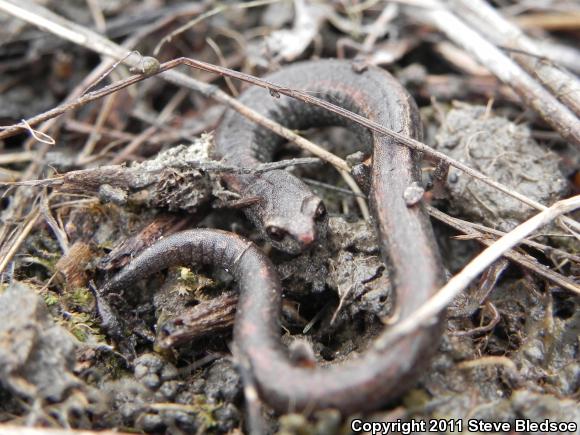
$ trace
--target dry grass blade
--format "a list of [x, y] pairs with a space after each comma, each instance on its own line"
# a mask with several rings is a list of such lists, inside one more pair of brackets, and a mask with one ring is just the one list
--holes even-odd
[[[439, 313], [445, 309], [457, 295], [463, 291], [478, 275], [510, 249], [519, 244], [522, 240], [541, 227], [551, 222], [560, 216], [580, 208], [580, 195], [560, 201], [523, 223], [491, 245], [464, 267], [462, 271], [456, 275], [420, 308], [410, 317], [395, 325], [380, 338], [375, 344], [379, 349], [384, 349], [393, 342], [411, 333], [424, 325], [433, 321]], [[574, 292], [580, 295], [580, 285], [576, 285]]]
[[[573, 292], [577, 290], [577, 285], [573, 280], [562, 275], [540, 263], [534, 257], [512, 250], [504, 252], [503, 256], [525, 268], [543, 277], [557, 285], [567, 289]], [[468, 235], [469, 239], [474, 239], [486, 246], [491, 246], [495, 241], [488, 238], [481, 232], [476, 229], [478, 225], [463, 221], [447, 215], [432, 207], [428, 207], [429, 214], [436, 219]], [[533, 246], [537, 249], [548, 249], [559, 252], [562, 257], [577, 261], [577, 257], [564, 251], [556, 250], [547, 246], [526, 240], [522, 240], [522, 244]], [[497, 232], [496, 235], [505, 235], [505, 233]], [[484, 227], [481, 231], [490, 231]]]

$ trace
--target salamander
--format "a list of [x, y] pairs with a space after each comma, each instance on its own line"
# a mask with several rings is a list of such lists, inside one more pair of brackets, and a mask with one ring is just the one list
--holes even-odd
[[[105, 292], [114, 291], [172, 265], [200, 262], [221, 267], [230, 271], [238, 282], [241, 293], [234, 329], [234, 341], [242, 356], [248, 360], [260, 394], [269, 405], [279, 411], [332, 408], [348, 413], [375, 409], [386, 402], [395, 398], [408, 387], [436, 349], [441, 332], [441, 320], [423, 327], [384, 350], [370, 346], [362, 355], [339, 364], [313, 368], [294, 365], [279, 342], [281, 293], [280, 282], [272, 264], [256, 246], [238, 236], [216, 230], [190, 230], [167, 237], [146, 250], [106, 285]], [[266, 89], [250, 88], [239, 99], [252, 108], [290, 128], [298, 129], [327, 125], [340, 125], [353, 130], [372, 151], [370, 201], [382, 255], [389, 267], [397, 298], [397, 318], [403, 319], [409, 316], [439, 288], [443, 281], [443, 270], [429, 220], [420, 202], [408, 203], [404, 197], [407, 189], [420, 183], [419, 156], [390, 138], [374, 134], [335, 115], [284, 96], [275, 99]], [[421, 138], [421, 125], [415, 103], [397, 81], [384, 70], [372, 66], [361, 72], [354, 71], [349, 62], [337, 60], [320, 60], [290, 65], [267, 77], [268, 81], [284, 86], [302, 89], [409, 136]], [[313, 245], [325, 230], [326, 218], [321, 200], [301, 181], [285, 171], [272, 171], [259, 175], [229, 174], [227, 180], [228, 186], [244, 195], [258, 196], [259, 202], [246, 213], [272, 240], [274, 245], [289, 252], [298, 252]], [[236, 113], [228, 110], [216, 134], [216, 150], [226, 162], [249, 167], [271, 158], [282, 139], [248, 121]]]

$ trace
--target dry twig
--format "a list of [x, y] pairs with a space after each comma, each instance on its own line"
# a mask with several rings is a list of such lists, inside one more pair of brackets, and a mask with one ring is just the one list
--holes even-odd
[[[504, 252], [503, 256], [538, 275], [543, 277], [561, 287], [566, 288], [571, 291], [577, 291], [578, 285], [572, 280], [543, 265], [532, 257], [518, 252], [514, 250]], [[491, 246], [495, 241], [495, 239], [490, 239], [480, 232], [475, 225], [452, 217], [432, 207], [428, 207], [429, 214], [436, 219], [458, 230], [486, 246]], [[563, 251], [557, 250], [564, 256], [574, 259], [578, 257]], [[537, 245], [544, 246], [531, 241], [523, 240], [521, 244], [527, 244], [537, 247]], [[497, 230], [485, 229], [489, 232]], [[496, 233], [506, 234], [498, 231]]]
[[[445, 309], [457, 295], [461, 293], [471, 282], [491, 264], [533, 232], [557, 218], [563, 214], [568, 213], [580, 208], [580, 195], [560, 201], [521, 224], [491, 245], [464, 267], [462, 271], [455, 276], [411, 316], [396, 324], [386, 332], [374, 344], [379, 349], [384, 349], [394, 342], [406, 336], [421, 327], [434, 321], [439, 313]], [[576, 284], [573, 290], [576, 294], [580, 294], [580, 286]]]
[[559, 132], [562, 137], [580, 148], [580, 122], [573, 112], [561, 103], [551, 94], [531, 77], [504, 53], [458, 17], [442, 3], [433, 0], [425, 3], [430, 7], [408, 8], [409, 16], [435, 26], [456, 44], [462, 47], [471, 54], [503, 82], [512, 87], [522, 100], [526, 106], [534, 110], [546, 123]]
[[[580, 116], [580, 82], [576, 77], [554, 64], [558, 59], [550, 60], [549, 53], [541, 49], [538, 44], [526, 35], [514, 24], [504, 18], [501, 14], [485, 1], [479, 0], [452, 0], [453, 10], [468, 23], [472, 25], [498, 47], [513, 49], [509, 54], [530, 74], [537, 77], [553, 94], [577, 115]], [[576, 21], [580, 20], [577, 14]]]

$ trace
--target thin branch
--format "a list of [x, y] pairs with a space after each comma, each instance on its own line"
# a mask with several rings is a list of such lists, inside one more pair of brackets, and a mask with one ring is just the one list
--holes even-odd
[[[491, 245], [469, 263], [443, 287], [409, 317], [395, 325], [381, 336], [374, 344], [379, 349], [384, 349], [401, 338], [407, 336], [419, 328], [435, 321], [437, 315], [443, 311], [452, 301], [459, 294], [481, 273], [491, 264], [533, 232], [557, 218], [564, 213], [568, 213], [580, 208], [580, 194], [571, 198], [557, 202], [552, 206], [524, 222]], [[580, 295], [580, 286], [576, 285], [573, 291]]]
[[[323, 108], [366, 127], [373, 131], [395, 139], [402, 145], [424, 153], [436, 159], [444, 162], [528, 205], [538, 210], [545, 210], [547, 207], [494, 180], [482, 173], [438, 151], [419, 141], [389, 129], [360, 115], [321, 99], [310, 95], [306, 92], [277, 85], [250, 75], [189, 58], [179, 58], [162, 65], [170, 64], [174, 62], [178, 65], [183, 64], [196, 68], [222, 75], [227, 75], [269, 90], [273, 96], [280, 94]], [[562, 219], [576, 231], [580, 231], [580, 224], [572, 219], [564, 217]]]
[[5, 256], [0, 260], [0, 273], [2, 273], [6, 267], [18, 250], [20, 246], [28, 236], [32, 229], [35, 225], [40, 215], [39, 209], [35, 209], [32, 213], [28, 218], [28, 222], [23, 226], [18, 234], [14, 239], [13, 243], [9, 250], [7, 251]]
[[303, 177], [302, 179], [306, 184], [317, 187], [327, 190], [335, 192], [338, 194], [348, 196], [355, 196], [363, 198], [368, 199], [364, 193], [356, 193], [348, 189], [338, 187], [331, 184], [326, 183], [322, 182], [312, 179]]
[[[30, 126], [35, 126], [41, 123], [59, 116], [67, 112], [78, 109], [91, 102], [99, 99], [125, 88], [148, 77], [144, 75], [135, 75], [113, 83], [97, 90], [85, 94], [69, 102], [60, 105], [43, 113], [26, 120], [26, 124]], [[23, 123], [15, 124], [15, 125], [0, 127], [0, 139], [4, 139], [29, 130]]]
[[[525, 268], [541, 276], [557, 285], [574, 292], [577, 288], [577, 284], [572, 280], [562, 275], [540, 263], [534, 258], [518, 252], [513, 249], [504, 253], [503, 256]], [[485, 235], [470, 227], [468, 223], [447, 215], [432, 207], [428, 207], [429, 214], [436, 219], [452, 227], [474, 239], [478, 242], [486, 246], [490, 246], [496, 241], [485, 237]], [[529, 244], [534, 242], [523, 240], [521, 244]]]
[[53, 216], [50, 210], [49, 197], [46, 188], [42, 193], [40, 204], [40, 211], [45, 219], [46, 222], [53, 232], [59, 244], [62, 251], [65, 256], [69, 254], [70, 249], [70, 245], [67, 234], [61, 227]]
[[[471, 229], [501, 237], [507, 233], [505, 232], [479, 224], [467, 221], [454, 217], [448, 215], [428, 205], [427, 209], [431, 216], [467, 234], [471, 234], [467, 230]], [[565, 259], [573, 261], [580, 264], [580, 256], [568, 252], [563, 250], [527, 239], [523, 239], [522, 244], [538, 250], [548, 256], [552, 254]], [[482, 233], [480, 237], [485, 237]]]
[[371, 217], [370, 214], [366, 199], [363, 194], [360, 188], [354, 179], [349, 172], [343, 171], [339, 171], [342, 177], [345, 182], [351, 189], [355, 196], [355, 200], [361, 212], [362, 217], [365, 221], [369, 222]]

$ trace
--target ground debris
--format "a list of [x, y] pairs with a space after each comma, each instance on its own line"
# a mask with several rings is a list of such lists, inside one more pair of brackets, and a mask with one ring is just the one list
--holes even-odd
[[235, 313], [238, 300], [237, 295], [227, 292], [207, 301], [202, 301], [198, 304], [192, 307], [181, 308], [179, 315], [164, 322], [164, 317], [162, 314], [158, 321], [159, 326], [156, 341], [156, 345], [163, 349], [170, 349], [183, 344], [190, 343], [204, 336], [210, 336], [231, 329], [234, 322]]
[[359, 220], [350, 222], [343, 218], [339, 217], [338, 218], [329, 220], [329, 242], [334, 250], [344, 249], [345, 250], [355, 250], [362, 253], [371, 254], [378, 254], [378, 248], [376, 235], [372, 226], [363, 220]]
[[144, 353], [135, 360], [133, 376], [125, 376], [116, 380], [105, 380], [99, 387], [109, 398], [110, 406], [102, 418], [104, 423], [109, 426], [120, 426], [125, 425], [134, 426], [145, 432], [164, 433], [168, 430], [172, 433], [205, 433], [209, 430], [226, 432], [239, 425], [240, 414], [231, 401], [239, 398], [241, 387], [239, 378], [231, 363], [226, 360], [217, 360], [210, 368], [185, 380], [173, 364], [160, 355], [153, 353]]
[[[501, 320], [493, 329], [478, 337], [445, 335], [438, 354], [421, 382], [437, 403], [422, 399], [413, 405], [428, 407], [432, 405], [436, 406], [437, 414], [451, 418], [461, 418], [468, 414], [473, 418], [485, 421], [502, 421], [513, 422], [516, 418], [540, 421], [547, 419], [557, 422], [579, 421], [577, 402], [574, 398], [579, 389], [578, 334], [580, 323], [577, 307], [577, 298], [560, 293], [540, 293], [529, 288], [533, 285], [525, 279], [502, 282], [488, 298], [497, 308]], [[463, 324], [472, 322], [472, 327], [478, 326], [479, 316], [475, 315], [463, 320]]]
[[[0, 261], [7, 259], [0, 278], [0, 422], [16, 426], [60, 427], [162, 434], [214, 433], [235, 435], [251, 431], [252, 402], [245, 393], [231, 336], [238, 296], [228, 273], [203, 268], [172, 268], [106, 298], [123, 326], [122, 340], [105, 337], [106, 321], [99, 323], [91, 282], [102, 284], [156, 240], [187, 227], [205, 227], [233, 231], [257, 243], [273, 259], [281, 275], [284, 292], [280, 331], [292, 362], [304, 368], [350, 361], [368, 346], [387, 322], [396, 321], [396, 276], [390, 276], [380, 259], [375, 226], [358, 215], [370, 187], [370, 150], [350, 155], [362, 140], [339, 126], [300, 132], [347, 160], [363, 193], [354, 193], [327, 163], [299, 162], [308, 155], [293, 143], [275, 155], [279, 167], [234, 168], [209, 159], [214, 131], [228, 103], [213, 98], [219, 88], [235, 97], [246, 85], [222, 75], [179, 68], [187, 80], [168, 84], [162, 76], [149, 78], [48, 121], [24, 123], [61, 103], [74, 101], [133, 74], [123, 64], [107, 65], [105, 56], [57, 36], [58, 20], [40, 28], [0, 12], [0, 215]], [[315, 0], [267, 1], [99, 0], [43, 0], [25, 8], [30, 16], [45, 7], [134, 51], [163, 61], [185, 56], [261, 77], [292, 62], [320, 58], [349, 58], [355, 70], [381, 64], [398, 77], [421, 108], [428, 144], [534, 200], [549, 205], [570, 191], [580, 193], [579, 155], [561, 132], [549, 130], [551, 116], [529, 110], [513, 82], [499, 79], [470, 52], [448, 43], [436, 26], [416, 21], [404, 3], [357, 0], [325, 2]], [[475, 282], [448, 312], [447, 331], [429, 368], [425, 369], [415, 388], [372, 415], [341, 416], [335, 410], [279, 416], [264, 406], [265, 433], [319, 435], [350, 433], [351, 418], [381, 421], [480, 419], [487, 422], [520, 419], [578, 422], [580, 300], [525, 270], [509, 265], [485, 286]], [[243, 217], [239, 210], [258, 201], [226, 191], [218, 180], [224, 171], [264, 171], [290, 167], [323, 199], [330, 219], [327, 238], [309, 252], [294, 256], [276, 252]], [[424, 153], [422, 162], [425, 187], [410, 185], [403, 197], [410, 207], [420, 202], [504, 231], [529, 217], [535, 211]], [[578, 29], [570, 25], [572, 1], [493, 1], [496, 11], [518, 23], [539, 20], [525, 29], [535, 42], [545, 44], [550, 57], [522, 54], [487, 39], [508, 58], [528, 58], [542, 68], [564, 66], [580, 72], [578, 51], [569, 45]], [[574, 281], [579, 272], [571, 236], [557, 234], [544, 249], [519, 246], [518, 251]], [[434, 225], [442, 256], [453, 274], [478, 252], [478, 244], [441, 225]], [[566, 241], [569, 256], [561, 257], [551, 250], [556, 238]], [[189, 87], [192, 77], [211, 91], [199, 93]], [[560, 101], [572, 99], [561, 88], [551, 92]], [[35, 290], [18, 283], [3, 291], [4, 282], [19, 279]], [[20, 125], [6, 135], [9, 124]], [[541, 80], [528, 70], [531, 81]], [[560, 227], [546, 231], [551, 237]], [[163, 39], [161, 50], [153, 49]]]
[[201, 149], [208, 144], [201, 138], [199, 141], [189, 146], [182, 145], [171, 148], [160, 154], [154, 159], [141, 163], [136, 163], [128, 167], [117, 165], [69, 172], [64, 175], [60, 190], [69, 193], [89, 193], [99, 196], [102, 202], [110, 202], [120, 205], [128, 205], [157, 208], [164, 208], [170, 211], [182, 211], [195, 212], [208, 203], [217, 182], [204, 168], [208, 166], [212, 168], [217, 164], [206, 157]]
[[73, 373], [75, 362], [75, 340], [68, 331], [54, 323], [43, 300], [30, 288], [21, 283], [14, 283], [0, 294], [0, 318], [4, 319], [0, 324], [0, 381], [3, 386], [22, 398], [37, 398], [53, 401], [62, 401], [70, 394], [81, 387], [82, 383]]
[[102, 257], [98, 263], [97, 267], [102, 270], [118, 269], [124, 266], [133, 258], [169, 231], [178, 221], [177, 217], [172, 215], [158, 215], [144, 228], [125, 239], [114, 247], [106, 256]]
[[[485, 107], [463, 105], [448, 112], [436, 137], [436, 146], [439, 150], [521, 193], [538, 202], [549, 205], [562, 198], [567, 188], [567, 182], [558, 167], [558, 155], [541, 146], [531, 137], [530, 129], [524, 125], [518, 125], [505, 118], [488, 114]], [[454, 168], [450, 168], [447, 179], [452, 207], [457, 215], [474, 220], [497, 229], [508, 231], [534, 214], [535, 210], [493, 188], [474, 179]]]
[[62, 273], [65, 279], [67, 287], [71, 289], [86, 287], [88, 280], [88, 275], [86, 269], [90, 262], [94, 256], [93, 247], [90, 245], [82, 241], [76, 241], [70, 248], [67, 254], [60, 258], [55, 267]]
[[341, 305], [345, 304], [348, 308], [346, 318], [352, 318], [361, 311], [372, 313], [380, 318], [386, 317], [392, 307], [392, 299], [388, 299], [392, 290], [387, 270], [379, 256], [341, 251], [338, 255], [330, 260], [328, 280], [332, 287], [336, 288], [341, 299]]

